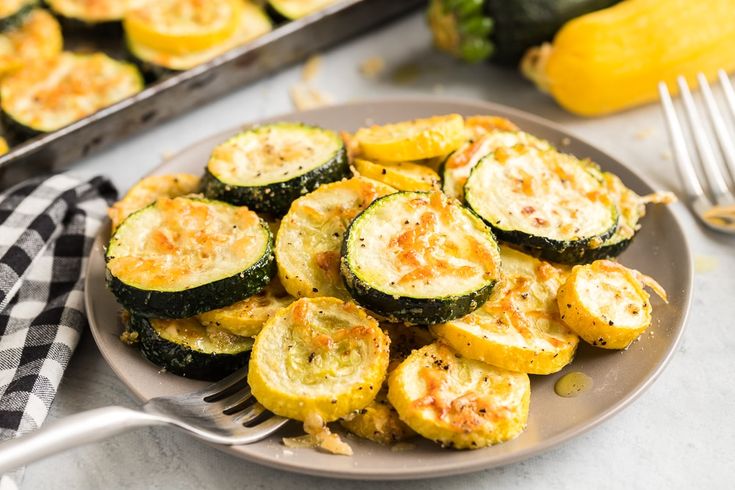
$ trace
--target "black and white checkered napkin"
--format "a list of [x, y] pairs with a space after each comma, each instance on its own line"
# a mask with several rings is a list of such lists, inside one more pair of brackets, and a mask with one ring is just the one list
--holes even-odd
[[[46, 417], [65, 369], [86, 323], [83, 296], [83, 276], [87, 254], [106, 213], [108, 203], [116, 197], [116, 191], [108, 180], [98, 177], [86, 182], [61, 173], [47, 178], [31, 179], [0, 194], [0, 442], [39, 427]], [[14, 480], [20, 474], [2, 476], [0, 489], [15, 488]]]

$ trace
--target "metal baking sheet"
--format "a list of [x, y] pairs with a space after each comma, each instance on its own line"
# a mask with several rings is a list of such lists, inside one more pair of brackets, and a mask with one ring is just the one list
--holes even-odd
[[67, 168], [74, 162], [114, 142], [150, 127], [264, 76], [280, 68], [299, 61], [314, 53], [410, 11], [423, 4], [425, 0], [345, 0], [311, 16], [276, 26], [274, 30], [207, 63], [148, 85], [142, 92], [54, 132], [39, 136], [12, 147], [10, 152], [0, 157], [0, 188], [4, 188], [32, 176]]

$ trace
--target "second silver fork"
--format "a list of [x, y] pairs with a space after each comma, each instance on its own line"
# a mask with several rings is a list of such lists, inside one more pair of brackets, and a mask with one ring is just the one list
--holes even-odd
[[[716, 99], [705, 76], [700, 73], [697, 77], [708, 118], [719, 147], [719, 157], [706, 129], [707, 125], [702, 117], [684, 77], [678, 77], [677, 82], [690, 132], [695, 145], [699, 163], [699, 169], [704, 178], [700, 179], [698, 171], [688, 147], [686, 136], [667, 86], [663, 81], [659, 85], [659, 91], [676, 164], [685, 191], [691, 207], [696, 215], [707, 226], [718, 231], [735, 234], [735, 161], [735, 136], [730, 133], [723, 113], [718, 106]], [[726, 110], [735, 120], [735, 91], [727, 74], [720, 69], [718, 76], [725, 100]]]

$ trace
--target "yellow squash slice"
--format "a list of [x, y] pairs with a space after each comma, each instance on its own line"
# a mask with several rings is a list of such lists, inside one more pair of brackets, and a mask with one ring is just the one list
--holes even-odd
[[606, 260], [599, 260], [590, 264], [575, 266], [567, 280], [560, 289], [558, 295], [558, 304], [564, 321], [581, 337], [590, 344], [607, 349], [624, 349], [650, 326], [652, 309], [649, 299], [649, 295], [643, 288], [647, 285], [666, 301], [666, 294], [662, 287], [651, 278], [614, 262]]
[[264, 290], [246, 299], [229, 306], [200, 314], [197, 319], [205, 326], [215, 326], [236, 335], [247, 337], [256, 336], [260, 331], [265, 323], [280, 309], [286, 307], [293, 302], [294, 298], [288, 295], [278, 279], [274, 278]]
[[63, 45], [61, 28], [57, 20], [47, 11], [40, 9], [36, 9], [27, 16], [21, 25], [7, 30], [0, 33], [0, 76], [22, 67], [26, 63], [36, 60], [41, 60], [53, 57], [60, 53]]
[[355, 168], [360, 175], [378, 181], [402, 191], [428, 191], [438, 188], [440, 180], [439, 175], [433, 170], [426, 166], [410, 162], [376, 163], [361, 159], [355, 159], [353, 163]]
[[363, 178], [355, 178], [321, 186], [315, 191], [296, 200], [282, 220], [276, 239], [276, 255], [279, 277], [286, 290], [292, 295], [298, 297], [332, 296], [344, 299], [350, 298], [342, 283], [339, 270], [340, 264], [340, 252], [345, 232], [352, 219], [377, 198], [395, 192], [395, 189], [375, 181]]
[[557, 303], [557, 291], [568, 275], [566, 270], [504, 246], [501, 248], [502, 268], [502, 278], [495, 288], [489, 300], [478, 310], [460, 319], [431, 327], [431, 332], [465, 356], [513, 371], [535, 374], [549, 374], [558, 371], [571, 361], [579, 341], [577, 336], [561, 321]]
[[389, 359], [389, 338], [384, 334], [376, 320], [369, 316], [357, 305], [334, 298], [303, 298], [281, 310], [267, 322], [256, 339], [249, 363], [248, 382], [256, 399], [266, 408], [276, 414], [305, 422], [317, 420], [325, 422], [336, 420], [368, 405], [376, 396], [386, 375]]
[[356, 131], [355, 137], [363, 157], [370, 160], [385, 161], [412, 161], [426, 159], [446, 155], [455, 150], [464, 141], [465, 135], [464, 122], [462, 116], [455, 114], [441, 116], [437, 116], [381, 126], [374, 126]]
[[479, 448], [507, 441], [519, 435], [526, 427], [530, 397], [530, 380], [526, 374], [516, 373], [491, 366], [462, 356], [443, 343], [434, 343], [415, 351], [397, 368], [390, 374], [388, 398], [404, 422], [418, 433], [447, 447], [462, 449]]
[[7, 142], [5, 138], [4, 137], [0, 137], [0, 156], [4, 155], [5, 154], [9, 151], [9, 147]]
[[272, 22], [260, 7], [248, 1], [242, 3], [242, 11], [239, 24], [233, 35], [227, 39], [207, 49], [188, 53], [175, 53], [151, 47], [128, 36], [127, 41], [127, 48], [137, 59], [175, 71], [181, 71], [189, 69], [211, 60], [229, 50], [246, 43], [271, 31], [272, 27]]
[[128, 11], [125, 15], [123, 22], [126, 34], [131, 40], [151, 48], [177, 54], [185, 54], [209, 49], [229, 39], [237, 29], [241, 18], [242, 0], [159, 0], [147, 3], [142, 6]]
[[133, 186], [120, 201], [116, 202], [107, 212], [112, 222], [112, 230], [114, 231], [126, 217], [163, 197], [173, 198], [196, 192], [198, 188], [200, 180], [199, 176], [183, 173], [175, 174], [157, 175], [144, 178]]
[[[375, 399], [364, 408], [346, 417], [340, 421], [341, 425], [355, 435], [385, 445], [393, 444], [413, 437], [417, 434], [401, 420], [397, 412], [387, 399], [387, 383], [385, 383]], [[395, 323], [386, 323], [381, 326], [390, 339], [390, 361], [388, 373], [394, 369], [414, 350], [434, 342], [434, 338], [426, 328]]]
[[397, 412], [387, 399], [387, 389], [381, 389], [376, 398], [368, 405], [354, 414], [346, 417], [340, 421], [341, 425], [350, 432], [360, 437], [385, 445], [391, 445], [415, 437], [417, 433], [401, 420]]

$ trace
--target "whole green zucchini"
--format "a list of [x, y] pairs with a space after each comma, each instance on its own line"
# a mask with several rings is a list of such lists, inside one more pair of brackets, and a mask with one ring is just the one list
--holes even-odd
[[593, 11], [609, 7], [621, 0], [430, 0], [428, 12], [428, 19], [437, 47], [465, 61], [476, 62], [488, 59], [501, 64], [517, 64], [526, 50], [531, 47], [552, 39], [555, 34], [567, 21]]

